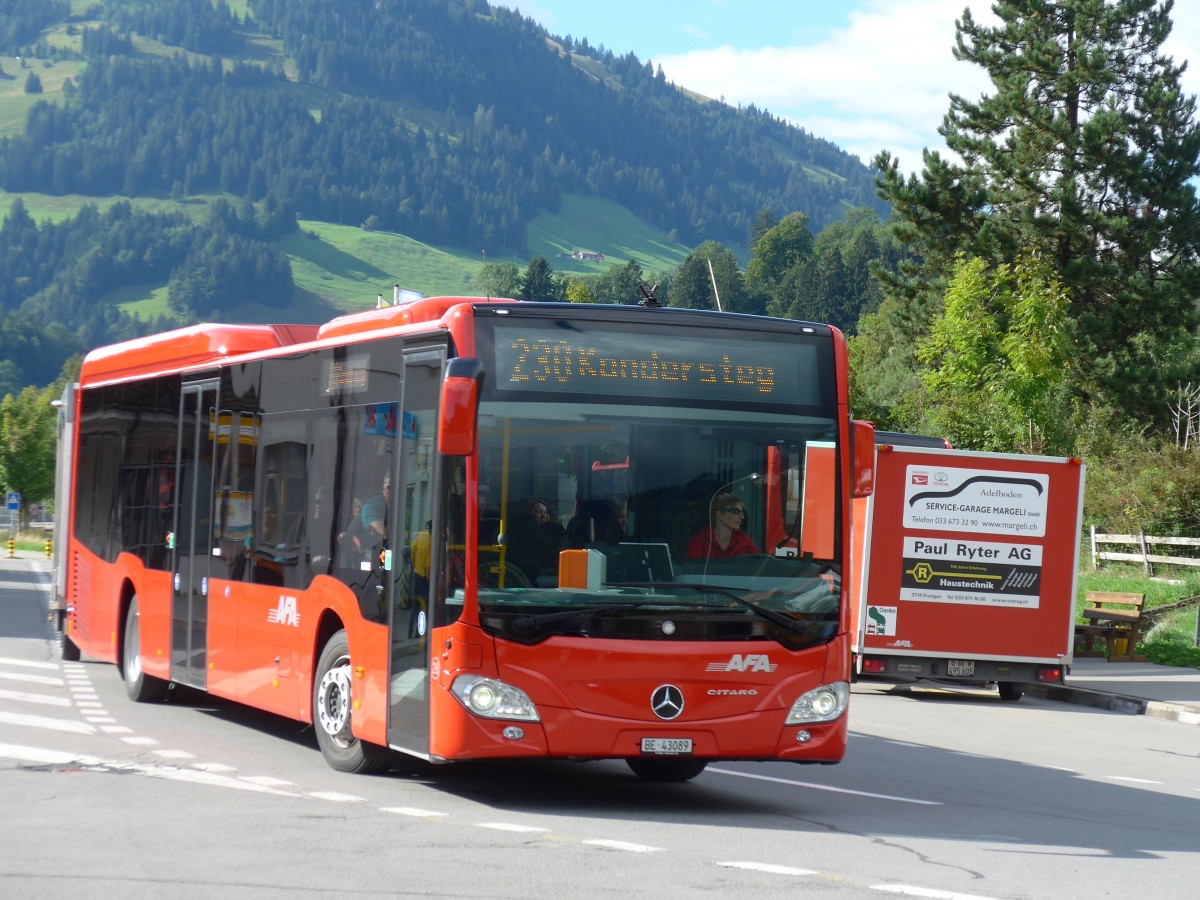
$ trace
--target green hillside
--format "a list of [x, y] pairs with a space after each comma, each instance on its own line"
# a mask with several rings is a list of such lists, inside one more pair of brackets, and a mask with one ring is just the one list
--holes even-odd
[[[428, 295], [477, 293], [471, 280], [485, 262], [508, 262], [523, 268], [528, 260], [516, 258], [485, 258], [449, 248], [434, 248], [402, 235], [301, 219], [299, 232], [275, 243], [290, 259], [296, 288], [295, 308], [282, 318], [298, 322], [322, 322], [347, 311], [370, 308], [380, 293], [390, 298], [394, 283]], [[572, 195], [564, 199], [561, 213], [539, 215], [529, 227], [529, 245], [535, 253], [546, 257], [555, 271], [591, 276], [635, 259], [647, 274], [668, 270], [686, 259], [687, 251], [616, 204], [606, 200]], [[169, 313], [165, 284], [129, 285], [100, 298], [145, 321]], [[50, 197], [44, 195], [20, 195], [30, 213], [37, 220], [65, 218], [89, 201], [104, 209], [120, 198]], [[258, 306], [251, 298], [231, 298], [221, 317], [231, 322], [278, 321], [281, 311]], [[147, 210], [182, 209], [200, 219], [211, 198], [187, 202], [141, 200], [130, 201]], [[575, 248], [604, 253], [604, 262], [576, 261], [569, 256]], [[16, 196], [0, 194], [0, 215], [6, 214]]]

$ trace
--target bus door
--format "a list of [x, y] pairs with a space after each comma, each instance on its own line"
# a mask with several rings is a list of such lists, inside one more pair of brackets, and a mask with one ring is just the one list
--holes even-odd
[[214, 456], [218, 380], [184, 384], [182, 389], [176, 449], [175, 489], [172, 568], [173, 578], [170, 675], [172, 681], [203, 689], [206, 685], [208, 594], [209, 565], [212, 545], [212, 528]]
[[439, 474], [436, 433], [439, 393], [446, 353], [444, 346], [405, 350], [399, 449], [390, 534], [395, 534], [389, 623], [390, 649], [388, 740], [392, 747], [428, 757], [430, 725], [429, 708], [430, 626], [445, 621], [442, 609], [445, 591], [438, 588], [443, 542], [438, 538], [446, 532], [445, 511], [434, 507]]

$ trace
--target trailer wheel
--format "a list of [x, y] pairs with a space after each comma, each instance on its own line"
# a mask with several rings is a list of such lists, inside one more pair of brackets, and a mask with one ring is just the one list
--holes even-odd
[[121, 673], [124, 680], [128, 696], [135, 702], [157, 702], [165, 699], [169, 689], [169, 682], [146, 674], [142, 668], [140, 654], [140, 638], [138, 603], [136, 594], [131, 600], [126, 617], [123, 644]]
[[364, 774], [385, 770], [392, 761], [392, 753], [386, 748], [365, 742], [354, 736], [351, 731], [351, 670], [348, 640], [345, 630], [335, 632], [326, 644], [320, 656], [313, 688], [313, 719], [319, 747], [330, 766], [340, 771]]
[[62, 661], [69, 662], [76, 662], [80, 660], [81, 654], [77, 645], [71, 640], [67, 634], [65, 617], [60, 624], [61, 628], [59, 636], [59, 648]]
[[626, 758], [626, 763], [636, 776], [644, 780], [662, 782], [685, 782], [699, 775], [707, 765], [707, 760], [687, 759], [659, 759], [636, 757]]
[[1000, 681], [998, 684], [999, 697], [1004, 701], [1013, 702], [1020, 700], [1023, 695], [1023, 686], [1020, 682]]

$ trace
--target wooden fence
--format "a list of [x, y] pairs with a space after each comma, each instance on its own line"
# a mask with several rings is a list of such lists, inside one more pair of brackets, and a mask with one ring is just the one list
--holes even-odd
[[[1090, 533], [1091, 543], [1092, 569], [1101, 561], [1141, 562], [1146, 577], [1153, 576], [1153, 564], [1185, 566], [1200, 566], [1200, 538], [1161, 537], [1138, 534], [1098, 534], [1093, 526]], [[1200, 605], [1200, 594], [1171, 603], [1143, 610], [1142, 620], [1148, 623], [1156, 621], [1164, 614]], [[1154, 551], [1158, 548], [1192, 548], [1196, 555], [1190, 556], [1168, 555]], [[1195, 646], [1200, 648], [1200, 614], [1196, 619]], [[1103, 550], [1107, 545], [1124, 548], [1120, 550]]]
[[[1200, 566], [1200, 538], [1150, 536], [1143, 534], [1098, 534], [1093, 526], [1090, 533], [1092, 565], [1094, 569], [1100, 561], [1120, 561], [1141, 563], [1147, 576], [1153, 575], [1153, 564], [1187, 566]], [[1193, 548], [1194, 556], [1166, 555], [1160, 548]], [[1123, 548], [1119, 550], [1104, 550], [1108, 545]]]

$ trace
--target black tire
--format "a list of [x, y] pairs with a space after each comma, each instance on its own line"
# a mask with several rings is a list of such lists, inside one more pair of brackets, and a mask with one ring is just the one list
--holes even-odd
[[1010, 702], [1015, 702], [1020, 700], [1024, 693], [1022, 683], [1005, 681], [1002, 681], [998, 683], [999, 696], [1002, 700]]
[[132, 598], [127, 612], [122, 647], [122, 659], [121, 672], [129, 698], [136, 702], [159, 702], [166, 698], [170, 686], [169, 682], [146, 674], [141, 665], [140, 651], [138, 602], [136, 595]]
[[61, 660], [67, 662], [78, 662], [81, 658], [81, 654], [77, 645], [71, 640], [67, 634], [66, 621], [64, 617], [60, 623], [59, 646]]
[[666, 759], [631, 757], [624, 760], [637, 777], [647, 781], [666, 782], [685, 782], [699, 775], [707, 765], [707, 760], [693, 759]]
[[321, 752], [331, 767], [342, 772], [365, 774], [386, 770], [394, 759], [389, 749], [357, 739], [351, 732], [350, 663], [348, 640], [345, 631], [341, 630], [331, 636], [320, 655], [313, 687], [313, 723]]

